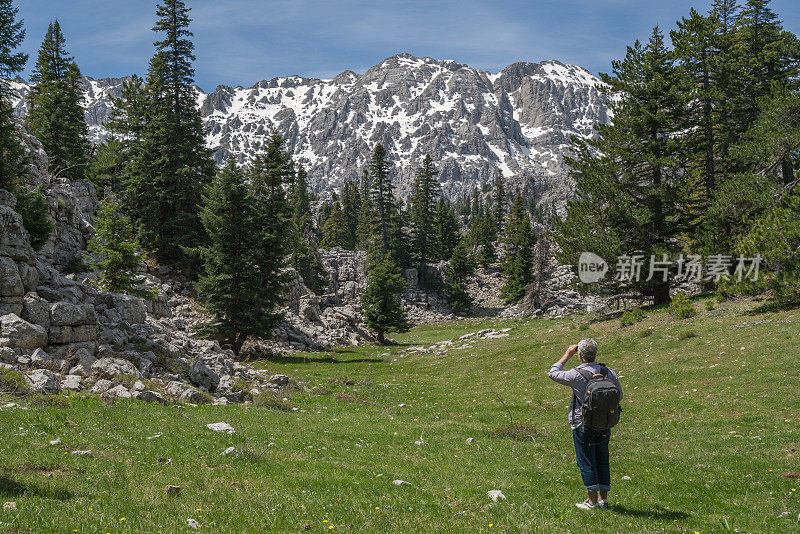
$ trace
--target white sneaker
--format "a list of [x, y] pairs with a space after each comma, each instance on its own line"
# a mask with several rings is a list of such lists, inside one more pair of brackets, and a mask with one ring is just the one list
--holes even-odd
[[607, 501], [609, 500], [600, 499], [599, 501], [598, 499], [597, 507], [603, 509], [610, 508], [610, 503]]
[[593, 503], [587, 498], [588, 499], [581, 503], [576, 503], [575, 506], [583, 510], [590, 510], [594, 509], [598, 507], [598, 504], [594, 503]]

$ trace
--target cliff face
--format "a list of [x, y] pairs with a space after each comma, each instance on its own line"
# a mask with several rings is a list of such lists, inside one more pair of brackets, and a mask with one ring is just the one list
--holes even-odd
[[[207, 131], [207, 145], [214, 149], [217, 162], [222, 164], [231, 153], [241, 162], [248, 161], [274, 130], [284, 136], [297, 159], [308, 169], [311, 188], [323, 197], [340, 188], [346, 180], [356, 180], [376, 143], [384, 143], [395, 163], [394, 178], [398, 192], [405, 197], [409, 193], [417, 164], [429, 153], [439, 164], [443, 193], [451, 198], [491, 184], [497, 169], [502, 171], [512, 187], [542, 202], [563, 204], [573, 190], [562, 161], [571, 136], [591, 137], [594, 123], [609, 121], [607, 100], [600, 90], [600, 82], [584, 69], [554, 61], [535, 63], [516, 63], [495, 74], [450, 61], [401, 54], [389, 58], [360, 75], [348, 70], [331, 79], [311, 79], [294, 76], [262, 81], [249, 88], [220, 86], [210, 94], [198, 89], [198, 102]], [[84, 79], [86, 118], [93, 143], [101, 142], [108, 134], [103, 125], [112, 108], [111, 98], [119, 95], [124, 79]], [[24, 98], [29, 88], [23, 83], [14, 82], [17, 115], [27, 112]]]

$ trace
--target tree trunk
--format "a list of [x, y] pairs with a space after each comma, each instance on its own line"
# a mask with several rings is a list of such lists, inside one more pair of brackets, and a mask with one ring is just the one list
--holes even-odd
[[240, 352], [241, 348], [246, 340], [247, 339], [247, 335], [243, 333], [239, 333], [235, 335], [232, 349], [236, 357], [238, 357]]
[[653, 296], [655, 305], [663, 304], [667, 304], [671, 302], [668, 282], [663, 284], [660, 284], [654, 288]]
[[376, 331], [377, 335], [377, 340], [380, 345], [383, 345], [385, 342], [385, 332], [381, 329], [380, 329]]

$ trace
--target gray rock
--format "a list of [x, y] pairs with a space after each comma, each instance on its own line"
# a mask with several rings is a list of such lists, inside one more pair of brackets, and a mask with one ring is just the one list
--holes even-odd
[[155, 403], [166, 404], [166, 401], [163, 396], [158, 393], [154, 391], [149, 390], [145, 390], [137, 394], [138, 399], [144, 402], [151, 403]]
[[288, 376], [281, 374], [272, 375], [269, 379], [269, 382], [279, 386], [284, 386], [288, 384], [290, 380]]
[[67, 375], [62, 381], [61, 386], [62, 390], [76, 391], [80, 391], [82, 388], [82, 377], [74, 374]]
[[95, 308], [90, 304], [74, 304], [62, 301], [54, 303], [50, 307], [50, 326], [72, 326], [94, 324], [98, 323]]
[[0, 341], [0, 345], [8, 346], [14, 348], [33, 349], [45, 346], [48, 342], [48, 338], [46, 330], [42, 327], [28, 322], [14, 314], [7, 314], [0, 317], [0, 339], [5, 339], [6, 341]]
[[113, 383], [109, 380], [105, 379], [99, 379], [90, 390], [90, 393], [94, 394], [98, 394], [103, 393], [112, 387]]
[[58, 383], [56, 377], [53, 372], [45, 369], [37, 369], [27, 374], [26, 376], [31, 388], [34, 392], [46, 394], [58, 392]]
[[197, 385], [205, 388], [209, 391], [213, 391], [217, 389], [220, 381], [220, 376], [212, 370], [201, 360], [198, 360], [193, 363], [189, 369], [189, 376], [193, 383]]
[[107, 302], [110, 300], [111, 305], [108, 307], [117, 310], [121, 317], [122, 321], [132, 325], [144, 323], [146, 318], [146, 307], [144, 303], [140, 298], [128, 295], [115, 293], [110, 293], [107, 297]]
[[97, 338], [98, 328], [98, 324], [86, 324], [82, 325], [51, 325], [48, 331], [51, 344], [68, 344], [90, 342], [95, 342]]
[[34, 324], [41, 325], [45, 330], [50, 327], [50, 303], [35, 293], [32, 292], [25, 295], [22, 314], [22, 318]]
[[70, 370], [70, 374], [79, 375], [85, 377], [90, 376], [92, 372], [92, 367], [98, 359], [87, 349], [82, 347], [75, 351], [72, 356], [72, 361], [75, 362]]
[[111, 399], [118, 398], [131, 398], [132, 396], [131, 392], [123, 385], [120, 384], [109, 389], [103, 393], [103, 397]]
[[195, 388], [190, 387], [182, 392], [179, 398], [181, 402], [187, 403], [198, 404], [208, 404], [212, 402], [212, 398], [207, 394], [202, 393], [202, 392]]
[[117, 358], [103, 358], [96, 361], [91, 367], [92, 371], [102, 377], [111, 378], [121, 374], [140, 376], [138, 370], [131, 362]]

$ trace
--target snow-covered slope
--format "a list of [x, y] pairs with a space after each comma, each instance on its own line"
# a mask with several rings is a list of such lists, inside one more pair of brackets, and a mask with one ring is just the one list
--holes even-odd
[[[306, 166], [313, 189], [324, 196], [341, 187], [346, 180], [357, 179], [375, 143], [385, 144], [395, 164], [394, 175], [399, 194], [408, 194], [417, 165], [428, 152], [438, 164], [444, 193], [451, 197], [488, 185], [499, 168], [512, 185], [543, 202], [562, 203], [572, 190], [562, 159], [572, 135], [591, 136], [595, 122], [608, 122], [607, 98], [601, 93], [599, 80], [582, 68], [553, 61], [538, 63], [515, 63], [494, 74], [449, 61], [400, 54], [387, 59], [360, 75], [348, 70], [331, 79], [309, 79], [296, 76], [275, 78], [247, 88], [220, 86], [211, 94], [198, 90], [198, 101], [207, 130], [207, 145], [214, 149], [218, 164], [232, 154], [245, 163], [273, 130], [283, 135], [298, 160]], [[111, 110], [110, 97], [119, 95], [123, 79], [84, 79], [86, 116], [94, 143], [109, 135], [102, 125]], [[25, 114], [24, 96], [29, 88], [25, 84], [14, 82], [17, 114]]]

